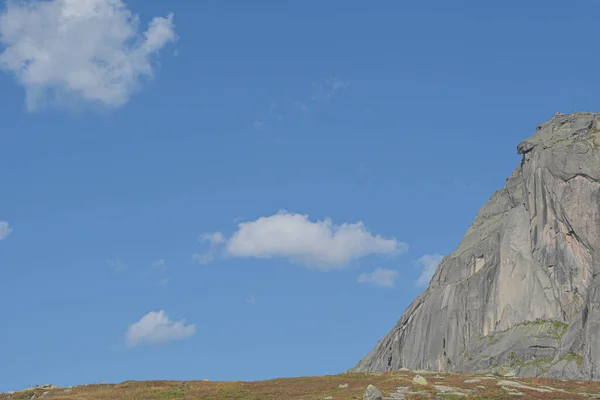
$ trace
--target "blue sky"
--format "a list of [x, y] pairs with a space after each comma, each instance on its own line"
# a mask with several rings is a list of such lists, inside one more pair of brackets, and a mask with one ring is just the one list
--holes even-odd
[[422, 291], [441, 256], [453, 251], [478, 210], [519, 163], [516, 145], [556, 112], [598, 111], [597, 2], [522, 1], [486, 2], [232, 1], [46, 0], [26, 9], [16, 2], [5, 3], [0, 23], [0, 150], [0, 320], [0, 392], [48, 382], [59, 385], [153, 379], [249, 380], [339, 373], [355, 365], [395, 323], [409, 303]]

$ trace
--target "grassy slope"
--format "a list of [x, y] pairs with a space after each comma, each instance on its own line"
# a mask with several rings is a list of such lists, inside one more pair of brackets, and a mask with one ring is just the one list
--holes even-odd
[[[129, 381], [118, 384], [102, 384], [78, 386], [71, 389], [55, 389], [47, 392], [42, 398], [56, 400], [144, 400], [167, 399], [240, 400], [316, 400], [332, 396], [335, 400], [348, 399], [362, 399], [364, 391], [368, 384], [372, 384], [379, 388], [384, 396], [402, 386], [411, 386], [406, 399], [435, 398], [437, 392], [433, 385], [437, 382], [444, 385], [474, 390], [476, 386], [485, 386], [486, 389], [477, 389], [477, 393], [468, 397], [474, 399], [586, 399], [580, 393], [600, 394], [600, 382], [584, 382], [542, 379], [515, 379], [520, 383], [534, 387], [548, 386], [557, 389], [550, 393], [540, 393], [532, 390], [520, 389], [524, 395], [516, 396], [510, 395], [499, 387], [496, 380], [483, 380], [477, 383], [464, 383], [465, 380], [478, 378], [477, 376], [460, 374], [421, 374], [429, 380], [429, 386], [420, 386], [412, 383], [413, 372], [393, 372], [382, 374], [344, 374], [332, 376], [292, 378], [253, 382], [155, 381]], [[46, 390], [37, 390], [37, 394], [33, 391], [17, 392], [11, 395], [0, 394], [0, 400], [13, 400], [30, 399], [34, 393], [40, 397]], [[453, 400], [466, 397], [438, 394], [438, 398]], [[338, 388], [343, 383], [349, 384], [348, 388]]]

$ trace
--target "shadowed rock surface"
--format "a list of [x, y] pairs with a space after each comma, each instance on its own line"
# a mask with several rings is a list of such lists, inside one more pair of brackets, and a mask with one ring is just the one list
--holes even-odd
[[518, 145], [517, 150], [524, 157], [502, 189], [496, 192], [481, 209], [456, 250], [442, 260], [428, 287], [407, 309], [394, 328], [350, 371], [365, 372], [396, 370], [402, 368], [487, 373], [509, 376], [537, 376], [596, 380], [600, 379], [600, 292], [598, 288], [600, 268], [600, 114], [576, 113], [568, 115], [556, 114], [553, 119], [540, 125], [532, 136]]

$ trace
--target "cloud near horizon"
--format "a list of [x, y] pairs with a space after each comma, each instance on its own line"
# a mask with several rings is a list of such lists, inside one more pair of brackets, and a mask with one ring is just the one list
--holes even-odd
[[169, 341], [188, 339], [196, 333], [196, 327], [194, 324], [186, 325], [183, 319], [176, 322], [169, 319], [164, 310], [150, 312], [145, 315], [138, 321], [129, 326], [126, 333], [126, 342], [128, 347], [133, 347], [141, 345], [155, 345], [165, 343]]
[[432, 254], [430, 255], [425, 255], [417, 260], [417, 264], [422, 270], [421, 274], [417, 280], [416, 285], [420, 287], [424, 287], [428, 286], [436, 270], [443, 258], [443, 256], [439, 254]]
[[363, 273], [358, 277], [357, 282], [360, 283], [364, 283], [373, 284], [377, 286], [386, 288], [390, 288], [394, 287], [398, 275], [397, 271], [379, 268], [376, 268], [373, 272], [369, 273]]
[[146, 31], [139, 34], [139, 17], [131, 12], [123, 0], [90, 0], [80, 1], [66, 0], [26, 1], [8, 0], [5, 9], [0, 15], [0, 46], [5, 48], [0, 54], [0, 69], [12, 74], [26, 91], [26, 107], [31, 111], [52, 103], [60, 105], [73, 104], [83, 99], [110, 107], [119, 107], [127, 103], [131, 95], [139, 89], [143, 77], [150, 78], [154, 75], [150, 58], [168, 43], [176, 41], [173, 19], [173, 14], [152, 18]]
[[11, 234], [13, 230], [10, 225], [7, 221], [0, 221], [0, 241], [5, 239]]
[[[292, 262], [325, 271], [344, 268], [351, 262], [368, 255], [391, 255], [407, 252], [408, 245], [391, 238], [371, 234], [361, 222], [337, 225], [329, 218], [322, 221], [311, 222], [306, 215], [281, 211], [273, 215], [259, 218], [253, 221], [240, 223], [236, 232], [227, 240], [221, 233], [208, 234], [224, 239], [218, 242], [223, 245], [224, 255], [230, 257], [253, 258], [285, 258]], [[213, 260], [196, 255], [203, 262]]]

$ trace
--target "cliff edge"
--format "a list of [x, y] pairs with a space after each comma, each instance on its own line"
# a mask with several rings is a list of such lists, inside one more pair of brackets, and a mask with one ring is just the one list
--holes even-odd
[[536, 132], [516, 147], [523, 159], [501, 189], [497, 191], [481, 209], [456, 250], [442, 260], [427, 289], [409, 306], [396, 325], [351, 372], [387, 371], [401, 369], [494, 373], [502, 375], [532, 376], [596, 380], [600, 379], [600, 224], [600, 114], [575, 113], [570, 115], [556, 114], [553, 119], [538, 126]]

